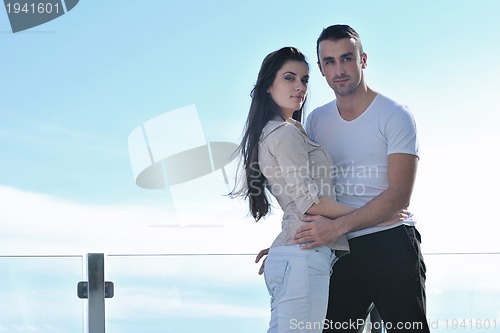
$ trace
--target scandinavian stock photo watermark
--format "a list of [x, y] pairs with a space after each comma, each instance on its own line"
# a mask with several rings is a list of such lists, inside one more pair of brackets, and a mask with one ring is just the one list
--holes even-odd
[[388, 323], [380, 322], [373, 322], [362, 319], [352, 320], [341, 322], [326, 319], [321, 322], [303, 322], [292, 319], [290, 322], [290, 328], [293, 330], [301, 330], [320, 329], [327, 330], [331, 329], [340, 330], [357, 330], [365, 328], [369, 331], [376, 329], [380, 329], [384, 328], [388, 329], [407, 330], [421, 330], [424, 326], [422, 322], [400, 322], [396, 323], [386, 322]]
[[[367, 179], [376, 179], [382, 176], [378, 166], [357, 166], [352, 162], [350, 165], [344, 166], [313, 165], [308, 162], [304, 165], [300, 166], [266, 166], [261, 168], [258, 162], [255, 162], [250, 165], [251, 173], [253, 179], [249, 183], [249, 187], [256, 191], [260, 191], [255, 182], [259, 182], [262, 176], [268, 179], [284, 179], [287, 184], [273, 183], [267, 183], [267, 188], [276, 195], [286, 194], [289, 195], [305, 195], [309, 194], [330, 195], [347, 195], [362, 196], [367, 194]], [[335, 182], [318, 182], [318, 178], [329, 179], [333, 179]], [[312, 172], [315, 176], [315, 181], [311, 177]]]
[[12, 31], [14, 33], [26, 30], [43, 24], [53, 20], [63, 15], [73, 9], [78, 4], [79, 0], [4, 0], [4, 4]]
[[[355, 320], [351, 320], [344, 322], [336, 322], [326, 319], [320, 322], [305, 322], [292, 319], [290, 322], [290, 328], [293, 330], [327, 329], [346, 330], [356, 330], [366, 328], [368, 331], [384, 329], [391, 330], [391, 329], [400, 330], [417, 331], [423, 328], [423, 322], [396, 322], [396, 323], [380, 321], [381, 322], [372, 322], [368, 320], [361, 319]], [[500, 326], [500, 319], [488, 319], [466, 318], [456, 318], [454, 319], [436, 319], [428, 320], [428, 325], [431, 330], [452, 330], [467, 331], [474, 330], [489, 331], [487, 330], [496, 331]]]

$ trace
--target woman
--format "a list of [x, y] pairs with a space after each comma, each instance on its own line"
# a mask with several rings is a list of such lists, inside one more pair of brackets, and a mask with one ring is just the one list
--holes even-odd
[[244, 170], [244, 188], [236, 193], [249, 199], [249, 209], [256, 222], [270, 212], [270, 200], [266, 194], [266, 189], [276, 198], [283, 211], [282, 230], [270, 247], [264, 270], [265, 281], [271, 297], [271, 318], [268, 332], [321, 332], [326, 314], [330, 271], [334, 260], [340, 253], [348, 251], [348, 239], [344, 238], [325, 246], [303, 251], [293, 240], [296, 229], [304, 223], [299, 218], [304, 214], [318, 214], [333, 218], [352, 212], [354, 208], [338, 203], [335, 197], [332, 162], [323, 149], [308, 138], [300, 122], [304, 104], [306, 100], [309, 75], [309, 67], [304, 55], [296, 48], [286, 47], [269, 54], [263, 61], [256, 82], [251, 94], [252, 100], [242, 141], [239, 148], [242, 155]]

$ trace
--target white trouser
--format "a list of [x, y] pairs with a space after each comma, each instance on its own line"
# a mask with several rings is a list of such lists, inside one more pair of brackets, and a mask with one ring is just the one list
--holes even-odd
[[327, 307], [329, 291], [329, 282], [332, 265], [336, 256], [330, 248], [323, 246], [308, 250], [302, 250], [299, 245], [271, 247], [265, 263], [264, 272], [265, 281], [271, 298], [271, 316], [268, 333], [303, 332], [315, 332], [322, 333]]

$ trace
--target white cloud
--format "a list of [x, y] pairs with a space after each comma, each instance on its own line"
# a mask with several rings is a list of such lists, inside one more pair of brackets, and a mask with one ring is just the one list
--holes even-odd
[[[256, 253], [271, 242], [280, 226], [279, 221], [270, 220], [257, 224], [245, 218], [245, 206], [239, 201], [217, 220], [219, 226], [183, 227], [179, 224], [168, 224], [172, 217], [168, 209], [156, 206], [102, 205], [86, 205], [47, 195], [32, 193], [9, 187], [0, 186], [0, 223], [2, 230], [0, 241], [1, 269], [4, 277], [12, 276], [6, 289], [0, 289], [6, 307], [2, 307], [3, 329], [10, 332], [36, 332], [51, 327], [51, 331], [58, 332], [50, 323], [61, 323], [61, 313], [70, 323], [79, 322], [85, 302], [76, 297], [76, 283], [85, 276], [82, 263], [85, 259], [58, 257], [70, 254], [82, 255], [92, 252], [106, 253], [105, 278], [115, 283], [115, 297], [106, 301], [108, 319], [120, 322], [133, 318], [163, 318], [167, 315], [182, 319], [195, 313], [197, 318], [229, 317], [246, 319], [261, 318], [265, 324], [268, 314], [268, 296], [262, 277], [257, 275], [258, 265], [254, 263], [254, 255], [228, 255], [232, 253]], [[41, 294], [51, 294], [48, 299]], [[174, 255], [179, 253], [196, 255]], [[248, 293], [251, 297], [240, 297]], [[37, 290], [39, 284], [44, 286]]]
[[123, 290], [127, 295], [115, 300], [111, 300], [108, 312], [111, 318], [129, 318], [135, 316], [139, 316], [145, 320], [149, 318], [162, 318], [167, 317], [179, 319], [180, 318], [195, 318], [199, 319], [204, 318], [222, 317], [243, 318], [269, 318], [269, 309], [266, 307], [267, 301], [265, 294], [260, 304], [253, 306], [246, 304], [244, 299], [237, 299], [240, 295], [235, 295], [233, 299], [223, 302], [214, 298], [201, 298], [200, 295], [192, 295], [194, 298], [186, 298], [181, 291], [177, 290], [173, 293], [166, 293], [164, 289], [157, 293], [144, 292], [139, 290]]
[[495, 157], [491, 152], [491, 143], [500, 141], [500, 135], [487, 132], [479, 134], [473, 137], [456, 135], [460, 130], [448, 130], [440, 137], [436, 135], [432, 138], [426, 138], [422, 143], [423, 147], [414, 194], [412, 200], [411, 207], [414, 211], [419, 222], [417, 226], [422, 234], [423, 240], [422, 247], [425, 252], [459, 253], [482, 252], [500, 252], [498, 237], [500, 226], [497, 221], [495, 208], [497, 204], [497, 190], [500, 186], [500, 180], [496, 171], [498, 164]]
[[[228, 199], [228, 204], [220, 215], [208, 217], [215, 222], [211, 225], [195, 227], [181, 221], [166, 208], [155, 205], [110, 205], [86, 205], [47, 195], [31, 193], [10, 187], [0, 186], [0, 201], [2, 205], [0, 212], [0, 224], [2, 231], [0, 242], [0, 255], [68, 254], [80, 254], [94, 252], [100, 252], [117, 254], [164, 253], [256, 253], [261, 249], [268, 246], [279, 230], [281, 224], [273, 218], [258, 224], [245, 217], [246, 209], [243, 202]], [[207, 217], [202, 210], [193, 210], [189, 215], [192, 220], [206, 221]]]

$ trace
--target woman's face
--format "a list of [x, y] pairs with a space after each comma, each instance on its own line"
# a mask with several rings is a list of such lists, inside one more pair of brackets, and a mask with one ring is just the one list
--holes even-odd
[[309, 70], [307, 64], [300, 61], [291, 60], [284, 63], [284, 64], [277, 72], [274, 80], [271, 86], [268, 88], [267, 92], [271, 94], [273, 100], [280, 108], [283, 113], [288, 117], [292, 117], [293, 112], [301, 108], [305, 100], [307, 93], [307, 88], [309, 77]]

